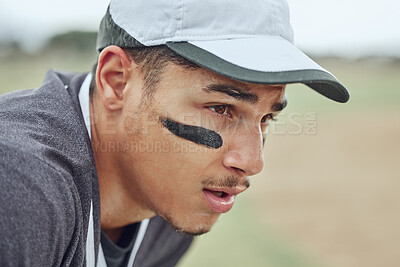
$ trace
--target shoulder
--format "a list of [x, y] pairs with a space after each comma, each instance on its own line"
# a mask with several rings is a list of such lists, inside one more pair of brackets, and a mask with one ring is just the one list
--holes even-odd
[[[37, 170], [42, 167], [47, 169], [54, 165], [52, 172], [62, 172], [77, 173], [76, 169], [80, 168], [79, 173], [91, 171], [90, 142], [79, 106], [77, 96], [66, 89], [71, 87], [67, 83], [77, 79], [80, 81], [84, 75], [69, 76], [53, 72], [49, 72], [42, 87], [34, 90], [25, 90], [12, 93], [0, 97], [0, 142], [3, 142], [3, 149], [13, 146], [14, 153], [10, 160], [23, 157], [29, 154], [24, 163], [19, 163], [18, 167], [31, 164]], [[32, 162], [39, 162], [37, 165]]]
[[[45, 80], [41, 87], [34, 89], [20, 90], [8, 93], [0, 96], [0, 135], [9, 133], [9, 130], [21, 130], [30, 127], [34, 130], [43, 126], [49, 126], [49, 123], [61, 123], [56, 119], [65, 117], [73, 112], [70, 97], [62, 79], [56, 72], [49, 71], [46, 76]], [[15, 132], [14, 134], [19, 134], [19, 132]]]
[[72, 180], [71, 175], [63, 169], [55, 167], [47, 161], [39, 157], [40, 154], [35, 154], [35, 151], [28, 149], [24, 150], [22, 145], [17, 146], [13, 143], [6, 143], [4, 139], [0, 139], [0, 153], [1, 157], [0, 166], [0, 184], [3, 189], [7, 188], [12, 189], [15, 187], [20, 191], [11, 191], [8, 193], [16, 193], [20, 194], [30, 192], [30, 194], [26, 194], [24, 199], [18, 199], [21, 201], [26, 198], [32, 196], [33, 192], [39, 191], [44, 200], [50, 200], [54, 194], [58, 195], [56, 201], [69, 201], [68, 197], [71, 191], [70, 180]]
[[[78, 85], [82, 82], [86, 75], [85, 74], [56, 72], [50, 69], [47, 73], [41, 86], [35, 89], [18, 90], [4, 94], [0, 96], [0, 111], [15, 111], [28, 108], [35, 109], [52, 106], [56, 106], [63, 102], [70, 103], [68, 95], [69, 93], [67, 89], [72, 82], [76, 80]], [[55, 103], [48, 101], [50, 100], [55, 101]]]
[[[0, 139], [0, 153], [1, 157], [0, 166], [0, 184], [3, 192], [0, 196], [4, 201], [8, 201], [10, 204], [21, 203], [27, 204], [21, 208], [36, 214], [41, 211], [46, 211], [46, 208], [52, 209], [56, 214], [63, 209], [64, 206], [74, 202], [74, 189], [71, 183], [72, 179], [69, 174], [61, 169], [57, 169], [33, 153], [29, 150], [25, 151], [18, 147], [6, 143]], [[4, 212], [4, 208], [10, 209], [17, 213], [21, 210], [15, 210], [11, 207], [6, 205], [0, 212]], [[0, 205], [5, 204], [2, 201]], [[29, 210], [31, 208], [35, 208], [37, 209]]]
[[37, 157], [22, 150], [0, 141], [0, 187], [3, 191], [0, 195], [0, 229], [2, 237], [0, 241], [1, 266], [19, 265], [40, 266], [49, 266], [62, 261], [64, 252], [67, 248], [76, 226], [76, 207], [77, 196], [63, 173], [57, 170]]

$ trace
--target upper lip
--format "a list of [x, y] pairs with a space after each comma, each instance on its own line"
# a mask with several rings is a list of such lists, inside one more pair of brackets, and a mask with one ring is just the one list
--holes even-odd
[[235, 187], [205, 187], [204, 189], [208, 190], [213, 191], [223, 192], [234, 196], [239, 194], [246, 190], [248, 188], [245, 186], [237, 186]]

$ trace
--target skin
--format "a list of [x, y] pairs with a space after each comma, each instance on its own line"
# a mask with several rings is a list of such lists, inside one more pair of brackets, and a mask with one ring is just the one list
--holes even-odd
[[[203, 191], [204, 187], [215, 189], [230, 187], [241, 193], [249, 186], [248, 177], [259, 173], [264, 167], [263, 148], [263, 139], [272, 115], [277, 115], [277, 104], [285, 101], [284, 86], [257, 85], [235, 81], [201, 68], [194, 70], [185, 69], [172, 63], [167, 65], [151, 101], [146, 101], [143, 92], [143, 75], [139, 68], [119, 47], [111, 46], [103, 50], [100, 56], [96, 77], [96, 89], [90, 100], [92, 143], [99, 180], [101, 208], [101, 228], [114, 241], [118, 240], [124, 226], [159, 214], [179, 231], [195, 235], [209, 231], [220, 215], [212, 210], [206, 203]], [[211, 148], [183, 138], [172, 133], [162, 124], [161, 118], [168, 118], [182, 124], [200, 127], [218, 133], [224, 142], [220, 148]], [[220, 89], [231, 86], [239, 89], [246, 94], [239, 94], [235, 91], [227, 93]]]

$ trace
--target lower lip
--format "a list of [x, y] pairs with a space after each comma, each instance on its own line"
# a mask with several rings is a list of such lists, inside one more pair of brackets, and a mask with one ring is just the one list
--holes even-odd
[[226, 194], [222, 197], [218, 197], [213, 194], [211, 190], [203, 189], [204, 195], [205, 195], [205, 199], [207, 203], [212, 210], [217, 213], [225, 213], [229, 211], [232, 207], [234, 203], [235, 197], [234, 195]]

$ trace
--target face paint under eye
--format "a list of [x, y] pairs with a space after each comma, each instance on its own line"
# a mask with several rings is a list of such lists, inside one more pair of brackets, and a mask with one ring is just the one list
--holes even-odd
[[192, 126], [179, 123], [166, 118], [159, 118], [165, 128], [166, 128], [170, 131], [177, 136], [187, 140], [191, 141], [200, 145], [204, 145], [211, 148], [218, 149], [223, 145], [223, 141], [221, 136], [217, 133], [211, 130], [196, 126]]

